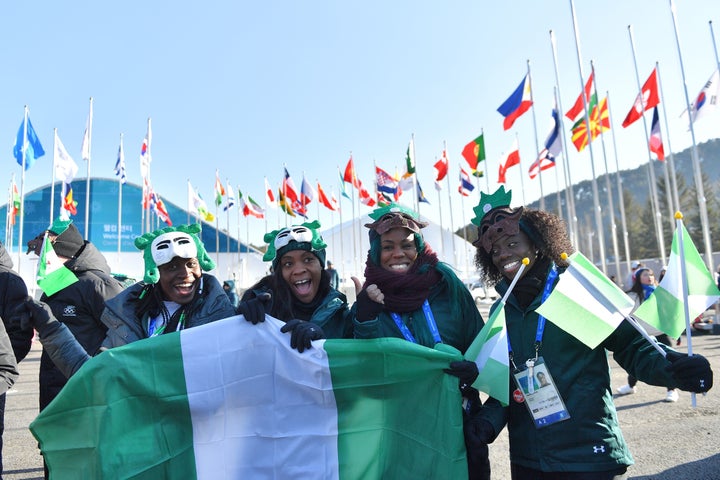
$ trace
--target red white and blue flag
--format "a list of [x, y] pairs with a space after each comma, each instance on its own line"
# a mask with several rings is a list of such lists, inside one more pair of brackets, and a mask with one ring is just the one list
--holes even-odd
[[529, 175], [532, 180], [541, 172], [554, 166], [556, 157], [560, 155], [562, 151], [562, 144], [558, 111], [555, 107], [552, 112], [554, 124], [545, 142], [543, 150], [539, 154], [537, 160], [529, 167]]
[[460, 170], [460, 177], [459, 175], [460, 184], [458, 188], [459, 193], [463, 196], [469, 196], [470, 194], [475, 188], [468, 173], [467, 173], [461, 165]]
[[499, 113], [505, 117], [503, 124], [504, 130], [510, 129], [517, 118], [527, 111], [533, 104], [531, 97], [531, 86], [529, 74], [526, 75], [512, 94], [497, 110]]
[[303, 180], [301, 185], [300, 200], [303, 206], [307, 205], [313, 201], [316, 195], [315, 191], [311, 184], [310, 185], [303, 174]]
[[659, 122], [659, 118], [658, 107], [655, 107], [653, 115], [652, 125], [650, 137], [649, 141], [649, 145], [650, 151], [656, 154], [658, 160], [663, 161], [665, 157], [662, 138], [661, 133]]
[[397, 201], [398, 195], [398, 181], [393, 178], [390, 174], [381, 168], [376, 166], [376, 177], [377, 191], [393, 195]]

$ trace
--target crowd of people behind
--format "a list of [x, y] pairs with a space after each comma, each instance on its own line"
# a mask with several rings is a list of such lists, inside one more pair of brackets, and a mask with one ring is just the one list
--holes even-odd
[[[40, 409], [44, 408], [88, 359], [104, 351], [142, 339], [176, 332], [239, 314], [254, 325], [264, 321], [267, 314], [284, 322], [281, 331], [289, 334], [289, 344], [301, 354], [322, 338], [366, 339], [396, 337], [431, 348], [443, 342], [464, 354], [485, 324], [470, 293], [451, 266], [440, 261], [422, 233], [427, 225], [414, 212], [396, 203], [373, 210], [367, 223], [369, 242], [363, 281], [353, 277], [357, 300], [351, 305], [339, 288], [338, 273], [326, 259], [326, 246], [315, 221], [267, 232], [264, 260], [270, 264], [270, 273], [238, 297], [233, 280], [221, 283], [209, 272], [216, 267], [199, 238], [200, 225], [169, 226], [141, 236], [134, 241], [144, 258], [143, 280], [125, 288], [112, 276], [102, 254], [79, 234], [72, 222], [56, 221], [30, 243], [28, 251], [38, 253], [47, 241], [78, 280], [38, 300], [27, 296], [25, 285], [6, 263], [9, 257], [0, 247], [0, 293], [7, 300], [0, 306], [5, 330], [0, 332], [0, 407], [4, 407], [4, 394], [17, 376], [17, 363], [28, 353], [34, 329], [42, 344]], [[490, 479], [489, 445], [506, 426], [509, 432], [512, 479], [533, 479], [604, 480], [623, 478], [632, 461], [621, 432], [613, 401], [606, 350], [634, 379], [676, 391], [704, 392], [712, 387], [712, 372], [706, 358], [678, 353], [665, 341], [660, 354], [626, 320], [599, 347], [591, 349], [535, 312], [554, 287], [573, 250], [563, 221], [553, 213], [510, 206], [511, 194], [502, 187], [492, 195], [482, 194], [472, 222], [477, 228], [475, 263], [484, 281], [505, 295], [516, 281], [504, 305], [498, 299], [491, 309], [505, 308], [510, 360], [510, 405], [505, 406], [491, 396], [483, 403], [473, 384], [479, 373], [475, 361], [451, 362], [445, 371], [457, 378], [460, 391], [469, 479]], [[538, 415], [529, 380], [556, 399], [552, 406], [562, 414], [547, 418]], [[646, 287], [638, 287], [638, 303], [648, 294]]]

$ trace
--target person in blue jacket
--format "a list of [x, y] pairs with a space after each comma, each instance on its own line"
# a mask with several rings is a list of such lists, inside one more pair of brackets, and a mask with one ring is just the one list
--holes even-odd
[[[607, 351], [611, 352], [619, 365], [646, 383], [700, 393], [712, 388], [713, 373], [707, 360], [699, 355], [689, 356], [662, 345], [666, 357], [658, 351], [626, 320], [598, 346], [592, 349], [551, 322], [546, 322], [535, 310], [555, 286], [567, 263], [562, 253], [570, 254], [574, 251], [562, 219], [552, 213], [520, 207], [510, 208], [511, 194], [502, 187], [492, 195], [482, 194], [472, 222], [479, 228], [475, 261], [486, 281], [495, 285], [501, 296], [506, 294], [525, 257], [530, 260], [503, 306], [498, 300], [491, 309], [504, 308], [510, 361], [510, 405], [504, 408], [496, 401], [488, 401], [473, 418], [470, 433], [477, 445], [491, 442], [504, 426], [508, 427], [512, 479], [615, 480], [623, 478], [633, 461], [620, 429], [612, 394]], [[535, 373], [542, 371], [548, 384], [535, 394], [528, 388]]]

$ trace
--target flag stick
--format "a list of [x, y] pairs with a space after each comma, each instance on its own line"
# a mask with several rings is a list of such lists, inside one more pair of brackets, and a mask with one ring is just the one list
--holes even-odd
[[507, 290], [501, 300], [501, 305], [504, 306], [515, 285], [520, 278], [524, 270], [529, 263], [529, 258], [525, 256], [522, 260], [522, 264], [516, 273]]
[[85, 203], [85, 221], [84, 238], [89, 239], [89, 225], [90, 197], [90, 182], [91, 148], [93, 113], [93, 98], [90, 96], [89, 113], [87, 130], [87, 152], [82, 152], [88, 154], [86, 159], [87, 163], [86, 194]]
[[50, 218], [49, 225], [52, 225], [53, 221], [55, 187], [54, 183], [55, 183], [56, 162], [57, 142], [57, 128], [54, 128], [53, 157], [52, 171], [51, 180], [51, 188], [50, 209], [49, 214]]
[[[683, 304], [686, 329], [686, 335], [688, 356], [693, 356], [691, 328], [690, 321], [688, 298], [688, 288], [687, 271], [684, 248], [684, 235], [677, 235], [678, 241], [678, 247], [680, 260], [681, 280], [681, 286], [683, 294]], [[683, 214], [679, 211], [675, 213], [676, 229], [681, 229]], [[696, 395], [693, 391], [691, 394], [691, 403], [693, 407], [696, 407]]]
[[654, 347], [663, 357], [666, 357], [666, 353], [659, 345], [657, 341], [654, 337], [650, 336], [638, 321], [632, 316], [626, 316], [624, 318]]

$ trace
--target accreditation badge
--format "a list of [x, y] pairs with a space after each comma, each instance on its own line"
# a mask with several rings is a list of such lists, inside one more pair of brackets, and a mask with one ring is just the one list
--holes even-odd
[[536, 428], [540, 428], [571, 418], [555, 385], [552, 377], [542, 357], [535, 359], [528, 360], [525, 365], [513, 372], [513, 376], [515, 383], [524, 396], [526, 406], [534, 421]]

